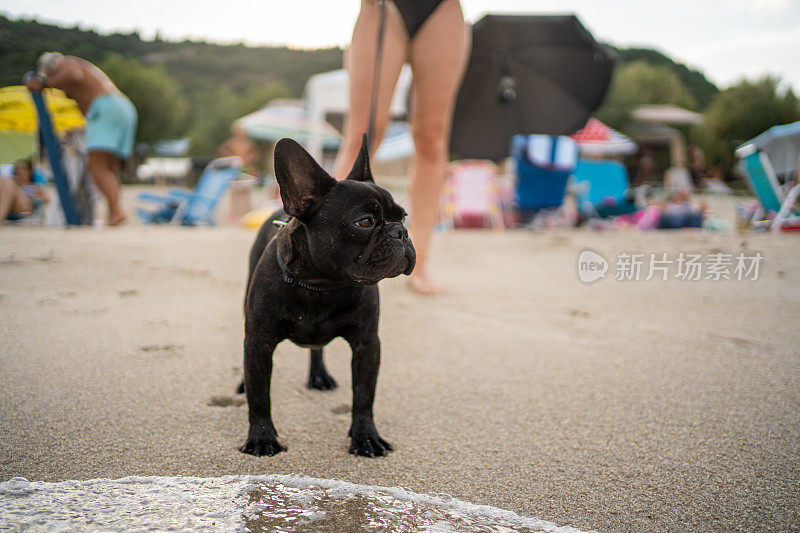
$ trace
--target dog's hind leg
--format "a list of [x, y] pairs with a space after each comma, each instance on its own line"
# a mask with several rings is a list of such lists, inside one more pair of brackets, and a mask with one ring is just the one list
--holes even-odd
[[334, 379], [327, 371], [324, 364], [322, 348], [312, 348], [310, 351], [310, 360], [309, 375], [307, 384], [307, 388], [321, 390], [331, 390], [337, 387], [337, 383]]

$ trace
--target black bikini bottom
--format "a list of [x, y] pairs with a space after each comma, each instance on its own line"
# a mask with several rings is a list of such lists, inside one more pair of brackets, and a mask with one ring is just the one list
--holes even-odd
[[428, 18], [435, 10], [443, 0], [393, 0], [398, 9], [405, 24], [410, 39], [413, 38], [416, 33]]

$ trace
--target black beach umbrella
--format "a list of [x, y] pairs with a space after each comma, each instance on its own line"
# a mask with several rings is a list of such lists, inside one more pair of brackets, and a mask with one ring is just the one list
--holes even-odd
[[592, 113], [601, 105], [611, 80], [616, 55], [610, 48], [597, 42], [575, 16], [515, 16], [487, 15], [473, 26], [473, 45], [468, 67], [458, 95], [454, 114], [450, 150], [460, 157], [499, 160], [509, 155], [510, 136], [517, 133], [532, 134], [568, 135], [583, 127]]

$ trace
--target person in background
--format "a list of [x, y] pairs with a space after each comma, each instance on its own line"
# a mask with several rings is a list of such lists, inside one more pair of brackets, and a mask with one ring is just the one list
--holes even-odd
[[242, 126], [235, 124], [231, 130], [232, 136], [217, 148], [216, 154], [221, 157], [236, 156], [242, 159], [242, 172], [254, 176], [260, 175], [259, 162], [260, 156], [258, 148], [255, 143], [251, 140]]
[[725, 169], [725, 162], [720, 162], [708, 169], [702, 180], [704, 190], [707, 192], [717, 194], [731, 194], [731, 189], [724, 183]]
[[696, 190], [702, 189], [704, 185], [703, 180], [706, 170], [705, 156], [701, 148], [696, 145], [690, 145], [688, 149], [689, 163], [689, 169], [692, 177], [693, 185]]
[[88, 167], [90, 175], [108, 202], [108, 225], [115, 226], [122, 224], [127, 218], [121, 204], [121, 188], [119, 178], [120, 164], [132, 154], [138, 116], [136, 110], [131, 102], [99, 68], [85, 60], [52, 52], [41, 54], [38, 62], [37, 75], [27, 80], [26, 85], [31, 91], [39, 91], [46, 87], [53, 87], [63, 90], [69, 98], [75, 100], [86, 119], [86, 141], [88, 153]]
[[653, 178], [656, 173], [654, 153], [650, 147], [643, 147], [641, 150], [638, 160], [637, 168], [634, 178], [634, 183], [638, 185], [646, 183]]
[[33, 171], [31, 161], [28, 159], [15, 162], [13, 176], [7, 177], [0, 177], [0, 226], [7, 220], [18, 220], [32, 213], [41, 204], [49, 201], [50, 197], [46, 187], [46, 181], [42, 175]]
[[[430, 277], [428, 270], [429, 251], [448, 160], [448, 146], [454, 102], [469, 53], [469, 35], [458, 0], [385, 0], [386, 16], [376, 104], [374, 138], [369, 140], [372, 154], [378, 148], [388, 123], [391, 100], [403, 63], [409, 62], [413, 73], [409, 116], [415, 148], [415, 154], [411, 167], [410, 193], [411, 228], [412, 239], [417, 252], [417, 263], [410, 280], [412, 289], [422, 294], [432, 294], [441, 290]], [[335, 177], [343, 178], [351, 167], [359, 151], [362, 135], [368, 128], [378, 34], [382, 8], [378, 0], [362, 0], [351, 43], [345, 59], [350, 85], [350, 106], [344, 128], [344, 139], [332, 171]]]

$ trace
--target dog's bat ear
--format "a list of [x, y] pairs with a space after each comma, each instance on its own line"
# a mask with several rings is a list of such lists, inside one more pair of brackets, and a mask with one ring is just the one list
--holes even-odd
[[303, 222], [309, 221], [321, 204], [325, 195], [336, 185], [337, 181], [321, 168], [305, 149], [294, 140], [287, 138], [283, 138], [276, 144], [274, 156], [275, 175], [279, 185], [281, 197], [285, 212]]
[[357, 158], [350, 173], [347, 178], [347, 180], [351, 180], [375, 183], [374, 182], [369, 163], [369, 151], [367, 135], [365, 132], [362, 137], [362, 144]]

